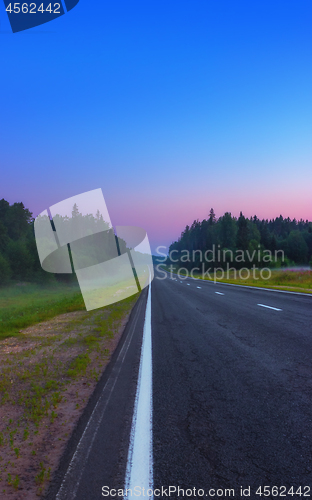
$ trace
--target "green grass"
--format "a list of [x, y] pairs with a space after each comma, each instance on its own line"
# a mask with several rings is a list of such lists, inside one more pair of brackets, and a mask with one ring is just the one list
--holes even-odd
[[[50, 439], [49, 444], [53, 443], [53, 437], [49, 436], [47, 429], [56, 421], [58, 430], [57, 440], [66, 441], [69, 435], [66, 426], [66, 411], [67, 398], [71, 398], [68, 404], [76, 404], [76, 410], [85, 406], [84, 386], [89, 386], [98, 381], [114, 350], [114, 340], [119, 331], [120, 326], [126, 319], [139, 296], [138, 293], [122, 301], [94, 311], [70, 315], [59, 325], [56, 332], [47, 324], [36, 332], [36, 345], [30, 350], [12, 352], [2, 358], [0, 385], [0, 413], [5, 416], [0, 421], [0, 484], [5, 485], [12, 493], [30, 484], [35, 498], [43, 493], [50, 479], [51, 467], [56, 467], [57, 463], [51, 463], [44, 445], [46, 439]], [[62, 287], [53, 294], [52, 290], [36, 287], [28, 291], [37, 302], [33, 301], [34, 310], [38, 311], [38, 301], [42, 307], [47, 303], [59, 304], [64, 292], [77, 293], [73, 290]], [[13, 306], [15, 297], [20, 308], [22, 303], [30, 305], [25, 299], [24, 294], [16, 293], [15, 289], [9, 288], [9, 292], [3, 301], [9, 297], [5, 307]], [[20, 338], [21, 346], [33, 341], [32, 331], [28, 331]], [[49, 300], [43, 296], [43, 291], [47, 292]], [[74, 390], [78, 401], [73, 401]], [[19, 343], [19, 339], [15, 339], [14, 345]], [[25, 475], [29, 481], [25, 484]], [[36, 315], [31, 318], [39, 320]], [[78, 418], [78, 412], [73, 418]]]
[[[249, 279], [240, 279], [238, 271], [236, 278], [232, 270], [227, 278], [226, 274], [223, 278], [221, 272], [216, 272], [216, 282], [220, 282], [241, 285], [277, 289], [289, 291], [301, 292], [311, 294], [312, 292], [312, 270], [300, 271], [286, 270], [279, 270], [271, 269], [271, 276], [267, 279], [262, 279], [258, 271], [255, 274], [255, 279], [253, 278], [252, 273]], [[193, 276], [198, 279], [203, 279], [201, 274], [194, 273]], [[180, 276], [186, 275], [185, 271], [181, 270]], [[173, 272], [176, 273], [180, 270], [176, 266]], [[170, 272], [168, 265], [163, 267], [169, 272]], [[209, 281], [209, 277], [205, 276], [204, 279]], [[214, 274], [212, 271], [211, 275], [213, 278]]]
[[91, 362], [91, 360], [88, 354], [84, 353], [79, 355], [71, 362], [69, 370], [68, 369], [67, 374], [69, 377], [76, 378], [77, 376], [85, 373], [88, 366]]
[[20, 286], [14, 285], [0, 288], [0, 340], [6, 337], [17, 335], [20, 330], [36, 323], [50, 319], [60, 314], [85, 309], [83, 299], [78, 285], [74, 285], [56, 284], [48, 286], [42, 286], [34, 284], [24, 284]]

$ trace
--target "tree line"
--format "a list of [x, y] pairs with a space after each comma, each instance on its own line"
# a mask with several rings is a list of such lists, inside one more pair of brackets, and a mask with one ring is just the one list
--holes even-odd
[[[75, 273], [69, 274], [55, 274], [44, 271], [41, 266], [39, 258], [35, 239], [33, 214], [21, 203], [15, 203], [11, 205], [4, 198], [0, 202], [0, 286], [12, 280], [41, 283], [46, 283], [58, 281], [76, 281]], [[77, 250], [82, 268], [108, 259], [115, 256], [114, 251], [116, 244], [114, 232], [99, 212], [94, 215], [82, 215], [79, 210], [75, 204], [69, 217], [54, 216], [53, 221], [47, 220], [55, 232], [55, 225], [70, 238], [71, 232], [81, 244]], [[125, 241], [118, 237], [118, 244], [120, 253], [124, 253], [126, 249]], [[87, 234], [90, 235], [82, 239], [79, 237]], [[44, 220], [46, 216], [42, 216], [38, 218]]]
[[47, 276], [41, 268], [36, 247], [33, 228], [33, 217], [31, 212], [25, 207], [23, 203], [15, 203], [11, 205], [4, 198], [0, 202], [0, 284], [6, 284], [10, 279], [17, 280], [41, 282], [51, 279], [51, 276]]
[[[233, 216], [228, 212], [217, 218], [212, 208], [207, 218], [201, 221], [195, 220], [191, 226], [187, 225], [178, 240], [172, 243], [169, 248], [168, 264], [175, 262], [184, 267], [189, 268], [204, 261], [205, 267], [225, 267], [228, 260], [235, 268], [246, 267], [251, 267], [254, 263], [268, 267], [279, 267], [297, 265], [312, 265], [312, 223], [307, 220], [285, 218], [281, 215], [272, 220], [264, 219], [260, 220], [257, 216], [246, 218], [241, 211], [238, 218]], [[214, 260], [210, 259], [206, 262], [203, 256], [211, 255], [214, 248]], [[270, 261], [268, 257], [270, 253], [272, 257]], [[236, 258], [239, 254], [240, 258]]]

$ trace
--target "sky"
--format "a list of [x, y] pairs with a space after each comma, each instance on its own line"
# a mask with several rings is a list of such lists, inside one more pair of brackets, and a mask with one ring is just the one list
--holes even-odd
[[312, 219], [312, 0], [136, 0], [132, 1], [80, 0], [77, 6], [65, 15], [44, 25], [12, 35], [3, 3], [0, 3], [0, 90], [0, 197], [12, 203], [21, 201], [36, 215], [55, 203], [90, 190], [102, 188], [113, 225], [137, 225], [146, 229], [154, 252], [158, 245], [167, 246], [178, 237], [187, 224], [206, 218], [212, 206], [218, 218], [227, 211], [238, 217], [241, 210], [246, 217], [273, 218], [281, 214], [285, 217]]

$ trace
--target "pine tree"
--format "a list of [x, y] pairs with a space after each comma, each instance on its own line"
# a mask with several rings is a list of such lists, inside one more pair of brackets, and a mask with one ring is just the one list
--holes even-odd
[[72, 216], [73, 218], [78, 216], [79, 214], [79, 210], [77, 204], [75, 203], [73, 207], [72, 214]]
[[248, 234], [248, 221], [243, 215], [241, 211], [238, 220], [237, 225], [238, 227], [236, 241], [236, 245], [237, 249], [242, 250], [247, 250], [249, 241]]
[[216, 223], [216, 216], [213, 208], [211, 208], [209, 214], [209, 218], [208, 220], [210, 225], [212, 225]]

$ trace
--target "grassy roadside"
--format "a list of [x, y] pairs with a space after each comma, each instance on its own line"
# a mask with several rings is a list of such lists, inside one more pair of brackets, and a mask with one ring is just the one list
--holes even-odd
[[[297, 292], [312, 294], [312, 270], [303, 271], [281, 270], [277, 270], [271, 269], [271, 277], [264, 279], [260, 275], [260, 271], [255, 271], [254, 278], [253, 278], [252, 273], [249, 279], [244, 279], [240, 278], [238, 272], [236, 278], [233, 271], [230, 272], [228, 278], [227, 276], [223, 277], [221, 271], [216, 273], [216, 282], [258, 287]], [[192, 277], [199, 279], [203, 279], [214, 282], [213, 273], [211, 273], [212, 279], [207, 276], [203, 277], [201, 274], [194, 273]], [[179, 267], [173, 266], [173, 273], [177, 274], [179, 271]], [[186, 272], [182, 269], [179, 274], [182, 276], [186, 276]], [[170, 272], [169, 266], [164, 265], [163, 268]]]
[[85, 309], [83, 299], [78, 284], [73, 284], [69, 285], [63, 284], [56, 284], [45, 286], [28, 283], [17, 283], [9, 286], [0, 288], [0, 340], [9, 336], [14, 336], [18, 335], [20, 330], [36, 323], [50, 319], [60, 314]]
[[[82, 311], [71, 312], [73, 308], [82, 309], [81, 296], [77, 298], [77, 290], [65, 287], [48, 290], [44, 297], [41, 287], [27, 285], [21, 290], [9, 289], [7, 295], [0, 295], [1, 312], [6, 311], [6, 319], [2, 333], [3, 337], [0, 344], [0, 495], [3, 500], [32, 500], [43, 495], [51, 479], [68, 440], [97, 382], [117, 345], [128, 317], [139, 295], [138, 294], [107, 307], [88, 312]], [[20, 313], [24, 306], [28, 311], [25, 322], [33, 325], [16, 333], [15, 329], [20, 328], [24, 317], [14, 319], [14, 311]], [[44, 322], [37, 323], [45, 314], [49, 317], [64, 310], [67, 312]]]

